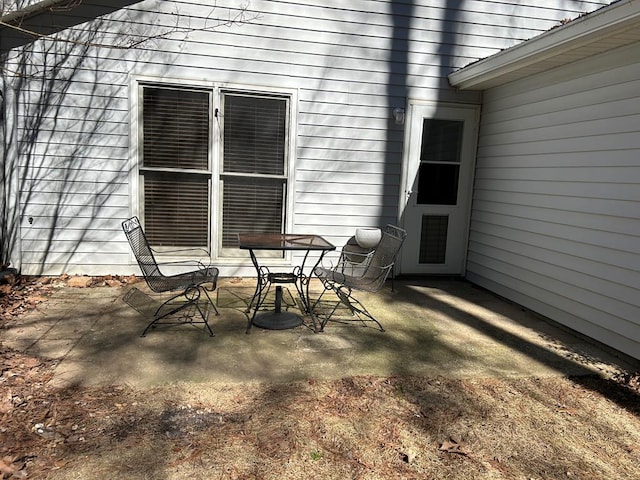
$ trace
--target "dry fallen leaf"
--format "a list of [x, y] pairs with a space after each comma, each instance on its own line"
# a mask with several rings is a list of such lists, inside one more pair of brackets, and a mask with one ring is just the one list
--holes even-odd
[[467, 456], [468, 454], [459, 443], [452, 439], [448, 439], [443, 442], [439, 448], [439, 450], [448, 453], [453, 453]]

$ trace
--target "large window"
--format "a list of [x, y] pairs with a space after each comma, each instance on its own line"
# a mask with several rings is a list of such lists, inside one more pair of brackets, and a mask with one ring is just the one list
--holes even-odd
[[204, 248], [221, 256], [237, 256], [237, 233], [243, 231], [266, 233], [283, 232], [285, 228], [288, 161], [288, 132], [290, 104], [288, 96], [261, 94], [233, 90], [217, 92], [213, 89], [201, 89], [143, 85], [141, 89], [141, 152], [139, 164], [140, 184], [140, 211], [150, 243], [157, 248]]
[[223, 166], [221, 173], [223, 188], [223, 200], [222, 223], [223, 227], [222, 248], [236, 247], [237, 241], [237, 232], [250, 231], [262, 233], [278, 233], [283, 231], [287, 174], [286, 150], [288, 106], [287, 100], [282, 98], [230, 93], [224, 93], [224, 105]]
[[155, 247], [209, 247], [209, 204], [211, 171], [209, 158], [210, 118], [210, 93], [202, 91], [148, 87], [143, 87], [143, 98], [142, 155], [140, 166], [142, 193], [142, 207], [145, 229], [150, 243]]

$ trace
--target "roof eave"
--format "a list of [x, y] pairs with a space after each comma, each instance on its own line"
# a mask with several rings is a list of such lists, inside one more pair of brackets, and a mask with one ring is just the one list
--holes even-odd
[[546, 32], [534, 38], [469, 65], [448, 75], [451, 85], [462, 90], [482, 90], [509, 82], [517, 78], [519, 71], [531, 73], [531, 68], [544, 62], [576, 50], [585, 45], [590, 45], [604, 40], [621, 31], [640, 30], [640, 0], [622, 0]]

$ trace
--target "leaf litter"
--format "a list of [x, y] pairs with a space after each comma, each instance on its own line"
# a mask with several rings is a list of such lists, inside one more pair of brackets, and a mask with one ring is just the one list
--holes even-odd
[[[0, 346], [0, 478], [47, 478], [51, 479], [112, 478], [177, 479], [185, 478], [266, 479], [310, 478], [397, 479], [448, 478], [463, 479], [523, 478], [640, 479], [640, 385], [638, 373], [627, 373], [609, 379], [596, 376], [565, 378], [484, 378], [468, 379], [354, 376], [335, 381], [305, 381], [274, 385], [259, 384], [233, 385], [188, 384], [142, 389], [119, 386], [107, 388], [54, 388], [49, 383], [56, 363]], [[22, 280], [0, 295], [4, 323], [40, 303], [66, 278]], [[106, 281], [128, 283], [133, 279], [98, 279], [91, 284], [102, 284]]]

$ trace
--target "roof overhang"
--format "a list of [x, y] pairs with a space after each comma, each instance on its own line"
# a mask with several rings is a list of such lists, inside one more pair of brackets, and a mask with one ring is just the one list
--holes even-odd
[[640, 0], [619, 0], [619, 1], [546, 32], [534, 38], [469, 65], [448, 75], [451, 85], [463, 90], [484, 90], [526, 77], [616, 48], [635, 43], [640, 41]]
[[16, 47], [27, 44], [41, 37], [53, 34], [72, 26], [77, 25], [136, 3], [142, 0], [93, 0], [89, 2], [74, 0], [44, 0], [28, 2], [26, 6], [8, 13], [0, 18], [0, 52], [9, 50]]

